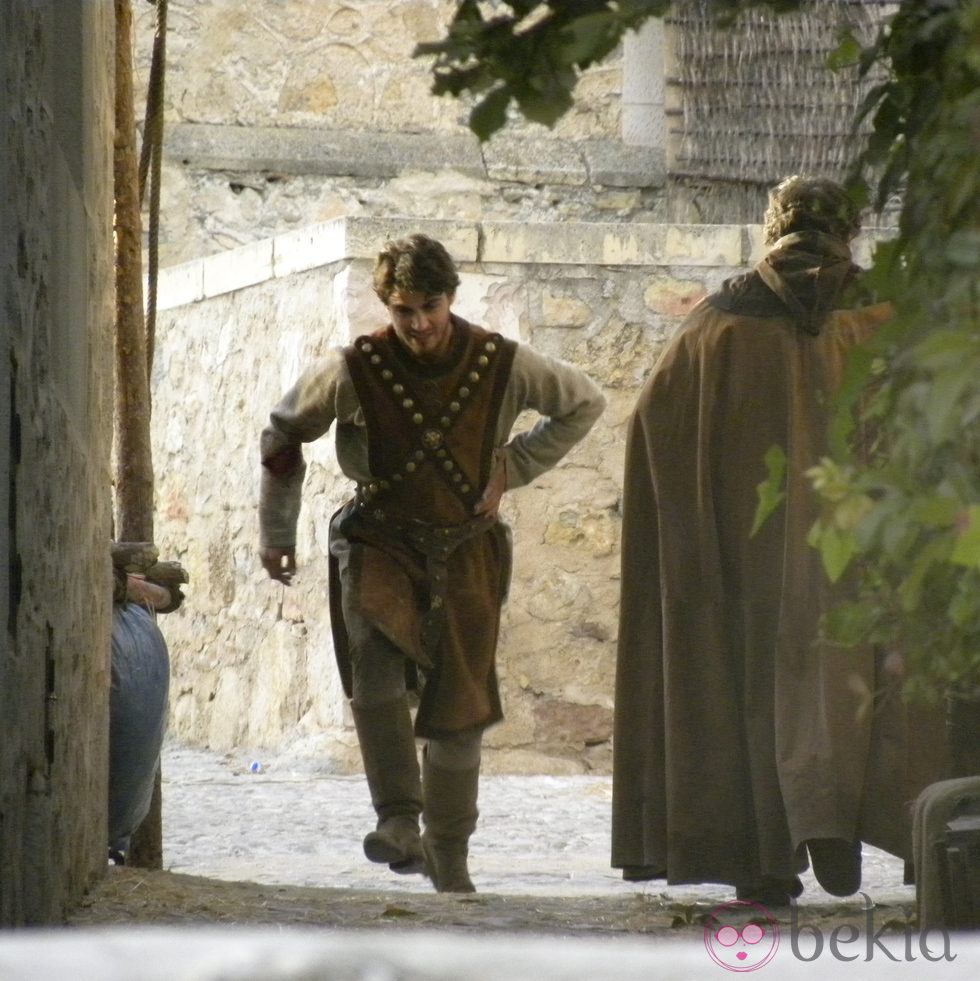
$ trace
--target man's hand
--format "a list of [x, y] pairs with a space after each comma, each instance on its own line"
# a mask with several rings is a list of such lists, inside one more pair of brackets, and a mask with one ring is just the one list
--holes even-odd
[[473, 512], [476, 517], [495, 516], [498, 512], [501, 499], [506, 489], [507, 477], [505, 456], [501, 454], [497, 458], [489, 480], [479, 500], [474, 506]]
[[292, 577], [296, 570], [295, 547], [262, 547], [259, 551], [260, 560], [264, 568], [272, 579], [281, 582], [288, 587], [291, 583]]

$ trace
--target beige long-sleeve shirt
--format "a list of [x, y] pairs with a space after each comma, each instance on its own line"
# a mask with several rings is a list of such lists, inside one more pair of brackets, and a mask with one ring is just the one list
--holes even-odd
[[[559, 462], [575, 444], [585, 436], [601, 414], [607, 402], [596, 384], [582, 370], [519, 344], [499, 413], [494, 446], [505, 457], [508, 489], [524, 486]], [[334, 424], [337, 460], [343, 473], [357, 483], [367, 483], [376, 478], [369, 470], [366, 422], [340, 348], [307, 369], [274, 409], [260, 439], [263, 462], [324, 435]], [[260, 500], [260, 524], [261, 546], [286, 548], [294, 546], [305, 466], [301, 459], [297, 466], [281, 476], [263, 466]], [[529, 409], [540, 417], [531, 428], [510, 436], [518, 416]]]

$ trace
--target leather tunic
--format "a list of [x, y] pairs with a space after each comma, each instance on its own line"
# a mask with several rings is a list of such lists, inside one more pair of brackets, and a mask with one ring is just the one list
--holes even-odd
[[[351, 544], [349, 602], [421, 669], [423, 682], [416, 729], [419, 736], [439, 737], [489, 724], [502, 718], [494, 664], [501, 607], [510, 577], [510, 547], [508, 531], [496, 518], [473, 518], [473, 510], [494, 468], [494, 431], [517, 344], [453, 316], [453, 344], [447, 360], [432, 365], [413, 358], [398, 341], [391, 326], [357, 339], [343, 354], [365, 418], [371, 482], [358, 484], [356, 497], [343, 508], [333, 525]], [[350, 655], [335, 576], [332, 580], [332, 624], [341, 674], [350, 695]]]

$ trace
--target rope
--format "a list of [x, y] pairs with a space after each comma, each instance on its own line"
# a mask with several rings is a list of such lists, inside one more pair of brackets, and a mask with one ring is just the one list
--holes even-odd
[[142, 206], [149, 183], [146, 324], [146, 352], [148, 377], [151, 373], [154, 358], [159, 260], [159, 218], [164, 106], [164, 85], [166, 61], [166, 40], [168, 0], [149, 0], [156, 5], [156, 25], [147, 95], [143, 138], [139, 166], [139, 198]]

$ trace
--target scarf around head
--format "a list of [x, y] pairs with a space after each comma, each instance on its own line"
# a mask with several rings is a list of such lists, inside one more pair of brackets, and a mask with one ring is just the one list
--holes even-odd
[[717, 308], [739, 315], [765, 317], [790, 315], [802, 330], [811, 335], [818, 335], [830, 312], [838, 306], [844, 292], [862, 270], [852, 262], [850, 248], [842, 239], [820, 232], [808, 231], [788, 234], [777, 241], [767, 255], [749, 272], [725, 281], [717, 292], [708, 297], [708, 302]]

